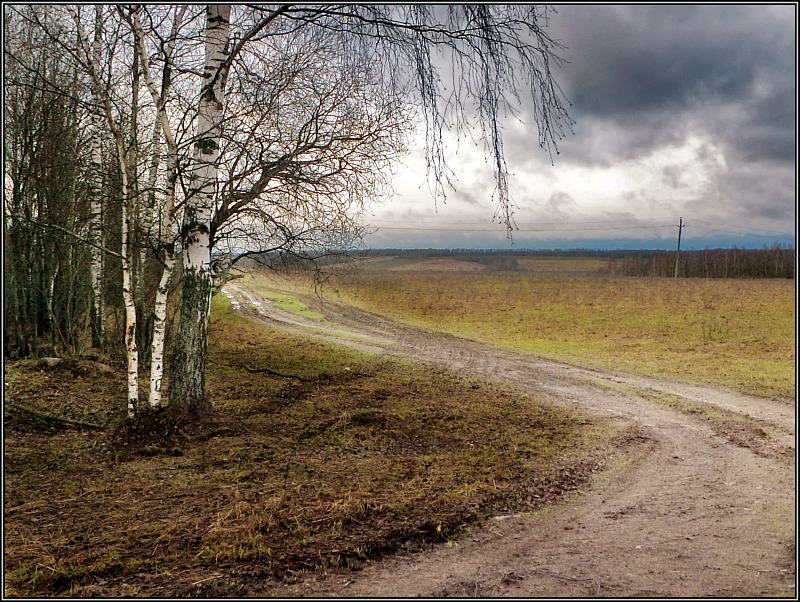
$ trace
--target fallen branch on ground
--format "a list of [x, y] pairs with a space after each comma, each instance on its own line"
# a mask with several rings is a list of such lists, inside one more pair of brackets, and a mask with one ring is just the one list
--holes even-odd
[[35, 409], [29, 406], [6, 399], [4, 403], [6, 408], [10, 410], [16, 410], [24, 414], [43, 421], [50, 424], [58, 424], [98, 430], [106, 430], [104, 426], [94, 423], [70, 419], [61, 417]]
[[270, 368], [255, 368], [248, 366], [242, 366], [246, 371], [253, 373], [265, 373], [285, 378], [293, 379], [301, 381], [304, 381], [305, 379], [297, 375], [288, 374], [277, 371]]

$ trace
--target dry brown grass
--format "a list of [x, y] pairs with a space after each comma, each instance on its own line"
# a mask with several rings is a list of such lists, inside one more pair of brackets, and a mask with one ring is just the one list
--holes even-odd
[[[584, 485], [618, 434], [606, 421], [552, 407], [543, 400], [425, 366], [363, 354], [283, 333], [231, 314], [224, 299], [214, 299], [208, 390], [216, 406], [216, 415], [173, 436], [145, 444], [112, 431], [100, 433], [30, 424], [6, 414], [5, 479], [6, 595], [104, 596], [266, 595], [274, 579], [290, 579], [320, 567], [358, 568], [363, 561], [392, 551], [446, 540], [486, 514], [531, 508]], [[64, 371], [41, 372], [26, 364], [8, 364], [6, 394], [56, 414], [88, 417], [109, 425], [123, 420], [124, 374], [87, 378]], [[268, 368], [298, 377], [281, 377], [253, 370]]]

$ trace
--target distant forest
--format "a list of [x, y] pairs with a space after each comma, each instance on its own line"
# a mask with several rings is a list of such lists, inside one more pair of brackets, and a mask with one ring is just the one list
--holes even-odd
[[[793, 278], [795, 274], [795, 248], [776, 247], [757, 249], [710, 249], [691, 251], [681, 251], [678, 263], [678, 275], [684, 277], [733, 278]], [[673, 276], [675, 271], [675, 251], [645, 251], [613, 258], [609, 262], [609, 272], [618, 275], [649, 277], [666, 277]]]
[[[382, 256], [389, 255], [413, 258], [444, 256], [481, 262], [481, 258], [494, 256], [531, 257], [584, 257], [609, 258], [607, 272], [616, 275], [647, 277], [672, 277], [675, 270], [675, 251], [629, 250], [597, 250], [576, 248], [567, 250], [427, 249], [378, 249], [366, 251], [355, 255], [370, 256]], [[794, 278], [796, 254], [794, 248], [777, 245], [760, 249], [743, 249], [735, 248], [680, 251], [678, 277], [739, 278]]]
[[[356, 258], [392, 256], [413, 259], [444, 257], [484, 264], [495, 270], [514, 271], [521, 269], [514, 258], [521, 257], [540, 257], [565, 258], [588, 257], [608, 260], [607, 267], [597, 270], [611, 275], [642, 277], [673, 277], [675, 268], [675, 251], [632, 250], [599, 250], [578, 248], [565, 250], [489, 249], [406, 249], [385, 248], [345, 252], [330, 250], [313, 254], [317, 265], [339, 264]], [[747, 249], [735, 248], [680, 251], [678, 277], [733, 278], [795, 278], [796, 248], [776, 245], [759, 249]], [[259, 254], [252, 258], [258, 263], [275, 267], [289, 267], [312, 266], [311, 255], [276, 253]]]

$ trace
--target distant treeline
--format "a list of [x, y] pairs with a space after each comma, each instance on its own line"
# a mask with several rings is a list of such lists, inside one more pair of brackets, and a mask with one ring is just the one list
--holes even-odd
[[459, 248], [437, 249], [405, 249], [381, 248], [350, 252], [353, 257], [380, 256], [395, 256], [407, 258], [444, 257], [456, 257], [460, 259], [467, 257], [489, 257], [506, 256], [529, 257], [610, 257], [632, 252], [625, 250], [606, 250], [584, 249], [580, 248], [563, 250], [559, 249], [542, 250], [520, 249], [475, 249]]
[[350, 262], [357, 253], [332, 249], [334, 250], [323, 250], [291, 252], [283, 250], [253, 254], [248, 254], [247, 261], [243, 262], [241, 266], [256, 265], [279, 269], [283, 268], [292, 269], [302, 268], [307, 269]]
[[[260, 264], [277, 268], [307, 268], [350, 262], [353, 258], [391, 256], [415, 259], [450, 257], [463, 261], [472, 261], [485, 265], [488, 269], [509, 271], [518, 269], [516, 257], [588, 257], [608, 260], [608, 267], [597, 270], [615, 275], [646, 277], [673, 277], [675, 267], [675, 251], [570, 249], [566, 250], [494, 249], [398, 249], [377, 249], [343, 251], [337, 250], [291, 253], [279, 252], [265, 253], [251, 258]], [[776, 245], [759, 249], [744, 249], [736, 248], [681, 251], [679, 262], [679, 277], [731, 278], [793, 278], [795, 273], [795, 248]]]
[[[679, 259], [678, 273], [680, 277], [733, 278], [793, 278], [795, 273], [795, 249], [777, 246], [771, 248], [753, 249], [740, 249], [736, 248], [681, 251]], [[608, 272], [615, 275], [647, 277], [673, 277], [675, 269], [675, 251], [640, 251], [609, 259]]]

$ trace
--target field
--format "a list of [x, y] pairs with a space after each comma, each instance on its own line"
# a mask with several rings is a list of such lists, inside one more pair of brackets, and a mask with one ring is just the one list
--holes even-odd
[[[599, 258], [518, 258], [515, 271], [487, 271], [483, 265], [454, 259], [420, 259], [376, 257], [368, 259], [360, 269], [341, 270], [321, 290], [324, 295], [409, 324], [492, 344], [498, 347], [591, 366], [720, 385], [758, 395], [790, 399], [795, 395], [794, 280], [773, 280], [613, 277], [601, 272], [605, 263]], [[277, 280], [264, 278], [259, 286], [309, 292], [302, 278]]]
[[[318, 293], [427, 330], [414, 336], [395, 331], [395, 343], [405, 342], [406, 358], [355, 350], [391, 326], [377, 318], [378, 331], [352, 331], [312, 290], [308, 273], [249, 274], [240, 281], [256, 296], [213, 297], [207, 389], [216, 409], [211, 418], [177, 428], [156, 422], [154, 431], [124, 425], [124, 369], [103, 370], [79, 357], [47, 370], [32, 360], [5, 363], [5, 594], [13, 596], [265, 596], [288, 591], [311, 593], [309, 575], [352, 574], [366, 562], [399, 551], [421, 550], [437, 542], [454, 551], [489, 516], [541, 509], [575, 491], [597, 517], [582, 533], [582, 546], [596, 546], [613, 576], [641, 535], [634, 523], [616, 532], [624, 548], [609, 553], [605, 524], [631, 512], [627, 496], [685, 500], [685, 529], [703, 529], [702, 549], [687, 557], [692, 567], [710, 552], [726, 559], [731, 545], [718, 534], [763, 520], [753, 529], [773, 529], [775, 563], [786, 555], [783, 475], [794, 454], [785, 428], [794, 387], [793, 282], [774, 280], [651, 279], [609, 276], [602, 258], [413, 258], [370, 258], [358, 269], [335, 267]], [[717, 384], [783, 401], [746, 398], [741, 409], [726, 409], [726, 394], [706, 388], [699, 399], [625, 382], [608, 373], [592, 372], [588, 378], [524, 364], [535, 355], [635, 373]], [[774, 476], [768, 500], [743, 475], [737, 494], [746, 520], [732, 519], [722, 501], [732, 499], [732, 466], [764, 483]], [[539, 542], [536, 528], [524, 535], [546, 555], [571, 553], [558, 542], [573, 526], [548, 512], [558, 535]], [[600, 469], [636, 461], [646, 452], [648, 468], [623, 477], [624, 484], [593, 475]], [[591, 408], [557, 405], [541, 381], [555, 383], [585, 397]], [[464, 340], [442, 338], [423, 354], [431, 329], [482, 342], [480, 369]], [[506, 386], [483, 379], [495, 366], [518, 376]], [[55, 422], [15, 407], [15, 402], [74, 422]], [[442, 359], [454, 370], [467, 358], [462, 374], [410, 358]], [[660, 532], [661, 539], [675, 536], [656, 506]], [[764, 501], [776, 504], [776, 521], [755, 506]], [[302, 335], [333, 332], [340, 345]], [[637, 417], [660, 428], [647, 437]], [[726, 487], [709, 498], [706, 483], [721, 483]], [[614, 419], [613, 409], [635, 415], [634, 421]], [[510, 568], [497, 566], [500, 592]], [[726, 591], [731, 575], [723, 575], [714, 591]], [[282, 312], [282, 328], [265, 323]], [[729, 591], [757, 591], [741, 583]]]
[[[410, 361], [383, 358], [294, 336], [234, 314], [224, 295], [213, 298], [209, 390], [217, 410], [212, 421], [182, 430], [146, 434], [113, 428], [123, 422], [124, 372], [94, 373], [90, 364], [72, 364], [47, 372], [30, 361], [6, 365], [6, 398], [70, 419], [99, 423], [105, 430], [87, 430], [40, 421], [5, 407], [5, 594], [16, 596], [111, 596], [268, 595], [272, 580], [292, 580], [318, 568], [358, 568], [366, 559], [435, 542], [448, 542], [475, 521], [492, 514], [529, 509], [583, 487], [624, 433], [605, 419], [546, 404], [548, 400]], [[272, 298], [303, 314], [304, 308], [279, 295]]]

